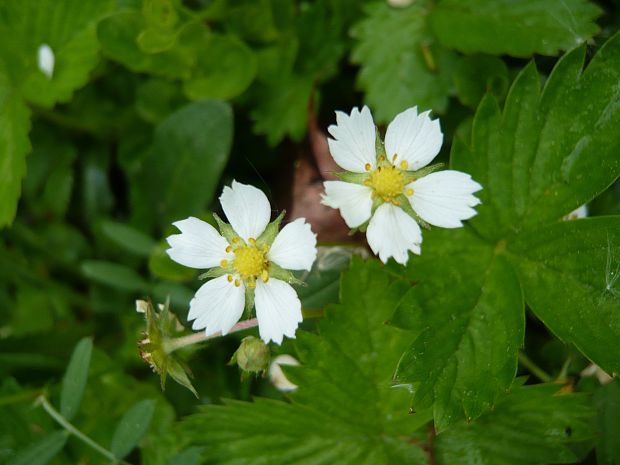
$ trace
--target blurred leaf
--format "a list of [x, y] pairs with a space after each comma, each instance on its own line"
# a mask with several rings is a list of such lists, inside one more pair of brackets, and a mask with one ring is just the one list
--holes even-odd
[[117, 458], [122, 458], [129, 454], [147, 432], [155, 409], [155, 401], [150, 399], [146, 399], [137, 403], [127, 411], [119, 423], [112, 439], [110, 450]]
[[579, 459], [568, 446], [571, 443], [590, 438], [592, 434], [590, 421], [592, 413], [587, 396], [580, 394], [561, 395], [557, 393], [559, 386], [551, 384], [515, 388], [512, 393], [501, 400], [492, 412], [487, 413], [471, 424], [461, 423], [438, 436], [434, 444], [436, 453], [437, 465], [534, 465], [564, 463], [574, 463]]
[[186, 95], [193, 100], [208, 98], [227, 100], [237, 96], [246, 90], [256, 75], [256, 59], [252, 51], [241, 41], [231, 36], [211, 34], [205, 46], [205, 51], [198, 56], [198, 60], [190, 78], [184, 82], [184, 90]]
[[105, 220], [101, 225], [101, 229], [106, 236], [120, 247], [138, 256], [145, 257], [149, 257], [153, 251], [157, 244], [155, 240], [146, 234], [126, 224], [109, 220]]
[[295, 343], [302, 365], [286, 370], [286, 376], [300, 388], [291, 394], [291, 403], [258, 398], [253, 402], [227, 401], [221, 406], [207, 406], [203, 413], [191, 416], [186, 422], [187, 432], [196, 444], [205, 446], [210, 459], [218, 463], [239, 465], [263, 463], [291, 465], [305, 463], [311, 457], [314, 464], [391, 464], [395, 463], [426, 464], [425, 454], [410, 435], [429, 420], [426, 414], [408, 415], [404, 406], [409, 391], [390, 387], [390, 381], [394, 367], [411, 334], [384, 324], [407, 288], [405, 281], [391, 282], [390, 275], [375, 261], [364, 262], [354, 259], [350, 270], [341, 276], [341, 304], [329, 308], [326, 318], [319, 323], [321, 336], [298, 331]]
[[470, 0], [466, 2], [458, 0], [440, 0], [431, 11], [430, 22], [433, 30], [441, 42], [448, 47], [467, 53], [480, 52], [500, 55], [505, 54], [521, 57], [526, 57], [534, 54], [555, 55], [560, 50], [569, 50], [591, 38], [599, 30], [594, 21], [602, 12], [596, 5], [586, 0], [522, 0], [517, 2], [502, 0]]
[[595, 392], [593, 400], [597, 410], [597, 428], [599, 433], [596, 440], [596, 451], [597, 463], [601, 465], [614, 465], [620, 463], [620, 434], [620, 382], [617, 378], [601, 387]]
[[136, 272], [132, 269], [116, 263], [106, 261], [88, 260], [81, 263], [81, 271], [86, 277], [95, 281], [124, 291], [133, 292], [145, 291], [148, 287], [148, 283]]
[[227, 162], [231, 146], [233, 129], [232, 112], [230, 106], [225, 103], [216, 101], [199, 101], [185, 106], [175, 112], [163, 121], [155, 130], [153, 146], [143, 161], [142, 169], [136, 181], [144, 202], [150, 205], [152, 213], [161, 225], [166, 225], [173, 221], [201, 213], [212, 199], [219, 182], [220, 176]]
[[179, 264], [171, 259], [166, 252], [169, 247], [166, 242], [162, 242], [156, 246], [156, 247], [152, 252], [148, 263], [150, 272], [155, 276], [162, 279], [173, 281], [186, 281], [192, 279], [196, 276], [196, 270]]
[[458, 98], [461, 103], [469, 107], [476, 108], [480, 101], [487, 92], [493, 95], [500, 101], [505, 97], [509, 86], [509, 82], [508, 69], [505, 63], [500, 59], [492, 56], [484, 55], [477, 55], [473, 56], [465, 57], [459, 61], [453, 77]]
[[172, 457], [167, 463], [167, 465], [200, 465], [202, 462], [203, 451], [204, 449], [200, 447], [191, 447]]
[[74, 350], [63, 379], [61, 392], [60, 405], [60, 412], [66, 419], [70, 421], [78, 411], [87, 381], [93, 344], [91, 338], [84, 338], [78, 342]]
[[31, 147], [28, 138], [28, 134], [30, 127], [30, 112], [20, 97], [10, 85], [0, 66], [0, 227], [11, 224], [15, 216], [18, 201], [21, 191], [21, 183], [26, 171], [26, 163], [25, 158]]
[[136, 39], [138, 44], [143, 51], [147, 53], [155, 53], [167, 50], [173, 46], [177, 36], [177, 32], [175, 27], [179, 20], [179, 16], [175, 9], [175, 5], [172, 0], [145, 0], [142, 7], [142, 11], [145, 23], [145, 28]]
[[155, 78], [151, 78], [139, 86], [137, 90], [136, 101], [136, 109], [139, 115], [146, 121], [150, 123], [156, 124], [160, 122], [176, 109], [187, 102], [183, 96], [179, 85], [163, 79]]
[[512, 260], [519, 272], [526, 301], [533, 311], [555, 335], [564, 341], [573, 343], [584, 354], [608, 372], [620, 372], [620, 351], [618, 345], [620, 332], [620, 217], [598, 217], [563, 222], [545, 226], [541, 229], [519, 237], [509, 244]]
[[12, 458], [6, 465], [44, 465], [48, 463], [63, 449], [68, 437], [68, 433], [64, 431], [57, 431], [49, 434], [32, 444]]
[[456, 231], [446, 230], [432, 230], [424, 235], [424, 254], [409, 266], [407, 278], [418, 282], [401, 301], [396, 316], [402, 326], [422, 330], [399, 362], [397, 378], [400, 383], [413, 383], [415, 408], [427, 408], [433, 405], [436, 429], [441, 432], [449, 425], [462, 418], [473, 421], [494, 404], [511, 385], [516, 372], [518, 349], [522, 346], [525, 326], [521, 290], [516, 274], [506, 259], [465, 229]]
[[451, 70], [454, 58], [450, 53], [434, 45], [426, 25], [426, 12], [423, 6], [415, 4], [405, 8], [392, 8], [385, 2], [369, 4], [365, 10], [367, 16], [354, 26], [351, 33], [357, 41], [354, 45], [351, 55], [351, 61], [362, 66], [356, 82], [366, 93], [365, 100], [374, 111], [375, 121], [382, 123], [388, 122], [398, 113], [415, 104], [424, 110], [431, 109], [441, 112], [446, 108], [451, 84]]
[[15, 305], [10, 324], [12, 335], [19, 337], [25, 335], [41, 333], [52, 328], [54, 324], [54, 320], [53, 309], [50, 302], [48, 289], [40, 289], [33, 286], [23, 285], [18, 288]]

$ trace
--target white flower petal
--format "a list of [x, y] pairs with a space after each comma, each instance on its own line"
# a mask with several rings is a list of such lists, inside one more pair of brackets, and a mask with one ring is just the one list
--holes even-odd
[[271, 214], [271, 209], [269, 201], [262, 191], [253, 186], [232, 181], [232, 187], [225, 186], [222, 194], [219, 199], [225, 214], [233, 229], [246, 241], [250, 238], [257, 238], [265, 229], [270, 220]]
[[361, 173], [366, 172], [365, 165], [369, 163], [373, 169], [376, 165], [376, 152], [375, 147], [376, 131], [372, 116], [368, 107], [364, 106], [361, 111], [354, 107], [350, 115], [342, 112], [336, 112], [337, 124], [329, 126], [328, 130], [334, 139], [329, 138], [328, 141], [330, 152], [335, 161], [339, 166], [348, 171]]
[[233, 282], [229, 282], [226, 275], [208, 281], [201, 286], [190, 303], [190, 309], [187, 320], [195, 320], [192, 326], [194, 330], [205, 328], [206, 335], [209, 336], [220, 332], [224, 336], [238, 322], [242, 315], [245, 303], [245, 287], [242, 281], [237, 288]]
[[310, 226], [303, 218], [299, 218], [285, 226], [277, 235], [268, 253], [267, 258], [283, 268], [291, 270], [310, 270], [316, 258], [317, 253], [316, 244], [317, 243], [316, 236], [312, 231]]
[[325, 192], [322, 196], [322, 203], [327, 206], [338, 209], [346, 223], [351, 228], [358, 227], [370, 218], [372, 205], [372, 189], [366, 186], [340, 181], [324, 181]]
[[391, 256], [399, 263], [406, 264], [408, 260], [408, 250], [420, 255], [420, 245], [422, 241], [422, 236], [420, 228], [416, 221], [412, 218], [400, 208], [390, 203], [385, 203], [378, 207], [370, 221], [367, 231], [367, 239], [370, 246], [374, 253], [376, 253], [385, 264]]
[[53, 76], [55, 64], [55, 56], [53, 51], [51, 47], [47, 44], [43, 44], [39, 46], [37, 53], [37, 64], [40, 71], [50, 80]]
[[221, 261], [225, 259], [229, 260], [234, 257], [232, 254], [226, 253], [225, 249], [229, 245], [225, 238], [222, 237], [213, 226], [201, 220], [193, 217], [173, 223], [183, 234], [172, 235], [167, 238], [167, 242], [172, 247], [166, 250], [171, 259], [185, 266], [195, 268], [204, 269], [219, 266]]
[[270, 278], [267, 283], [257, 280], [255, 295], [255, 299], [256, 313], [259, 324], [259, 331], [261, 339], [266, 343], [271, 340], [280, 345], [284, 336], [294, 338], [297, 327], [302, 320], [301, 303], [294, 289], [288, 284], [278, 279]]
[[385, 137], [385, 149], [389, 160], [393, 162], [393, 156], [397, 156], [394, 163], [397, 167], [404, 159], [408, 164], [408, 170], [418, 170], [431, 162], [439, 152], [443, 141], [443, 135], [440, 128], [439, 119], [431, 120], [428, 111], [418, 115], [416, 106], [397, 115], [388, 126]]
[[269, 376], [272, 383], [278, 390], [285, 392], [290, 392], [296, 390], [298, 386], [291, 382], [285, 375], [281, 367], [282, 365], [289, 366], [299, 366], [299, 361], [290, 355], [286, 354], [282, 354], [275, 357], [272, 362], [269, 369]]
[[445, 170], [427, 175], [411, 183], [407, 187], [413, 189], [414, 193], [409, 198], [412, 207], [423, 220], [433, 225], [446, 228], [455, 228], [463, 226], [462, 221], [475, 216], [477, 212], [472, 207], [480, 204], [480, 200], [472, 194], [482, 189], [481, 185], [471, 179], [470, 175], [462, 172], [451, 170]]

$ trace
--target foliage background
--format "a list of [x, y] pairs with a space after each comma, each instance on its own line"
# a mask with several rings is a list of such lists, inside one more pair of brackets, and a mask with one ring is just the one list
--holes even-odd
[[[110, 463], [110, 458], [66, 432], [40, 406], [41, 395], [78, 429], [119, 459], [141, 464], [359, 464], [418, 463], [463, 464], [620, 463], [620, 383], [604, 384], [581, 374], [592, 360], [608, 372], [620, 372], [620, 219], [620, 137], [620, 15], [617, 1], [555, 0], [449, 0], [401, 2], [258, 0], [6, 0], [0, 4], [0, 239], [0, 462], [11, 464]], [[287, 217], [308, 216], [325, 247], [300, 293], [305, 309], [326, 315], [308, 319], [297, 339], [272, 350], [298, 356], [304, 366], [286, 373], [301, 388], [286, 397], [260, 376], [241, 378], [238, 367], [226, 365], [245, 332], [178, 352], [181, 361], [190, 365], [198, 397], [169, 379], [164, 393], [135, 346], [145, 328], [144, 318], [133, 310], [136, 297], [169, 302], [182, 322], [199, 273], [173, 264], [163, 252], [173, 220], [218, 210], [217, 193], [234, 178], [260, 187]], [[348, 237], [337, 215], [317, 205], [322, 180], [329, 169], [324, 134], [334, 112], [367, 103], [382, 128], [402, 109], [415, 105], [439, 115], [446, 138], [440, 160], [469, 173], [484, 186], [479, 215], [462, 231], [425, 231], [423, 253], [405, 268], [348, 258], [364, 237]], [[52, 78], [37, 68], [37, 49], [46, 43], [54, 50], [56, 62]], [[564, 222], [559, 219], [586, 202], [592, 219]]]

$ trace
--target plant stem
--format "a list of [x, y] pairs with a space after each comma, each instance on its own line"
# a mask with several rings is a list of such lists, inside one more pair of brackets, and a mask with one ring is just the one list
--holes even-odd
[[[222, 336], [218, 333], [208, 336], [206, 336], [204, 332], [200, 332], [165, 341], [164, 346], [165, 352], [169, 354], [180, 348], [190, 345], [203, 342], [209, 339], [211, 339]], [[258, 326], [258, 320], [255, 318], [237, 322], [227, 334], [233, 333]]]
[[40, 395], [37, 399], [37, 403], [39, 403], [50, 416], [68, 432], [97, 451], [111, 461], [112, 464], [120, 464], [131, 465], [117, 457], [112, 453], [83, 433], [74, 426], [51, 405], [44, 395]]
[[524, 352], [520, 351], [518, 355], [518, 359], [520, 364], [531, 372], [535, 376], [541, 381], [546, 383], [552, 381], [552, 377], [542, 369], [535, 364]]

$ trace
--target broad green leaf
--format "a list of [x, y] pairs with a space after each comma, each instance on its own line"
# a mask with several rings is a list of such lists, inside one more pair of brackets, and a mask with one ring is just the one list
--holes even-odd
[[12, 88], [7, 78], [0, 67], [0, 227], [11, 224], [14, 219], [21, 190], [21, 183], [26, 171], [26, 156], [31, 147], [28, 138], [28, 134], [30, 127], [30, 112], [14, 88]]
[[421, 109], [433, 109], [441, 112], [446, 108], [451, 84], [451, 72], [453, 57], [449, 52], [434, 44], [427, 30], [427, 13], [423, 6], [415, 4], [405, 8], [392, 8], [384, 2], [370, 4], [366, 10], [367, 16], [354, 26], [351, 32], [357, 41], [354, 45], [351, 56], [352, 61], [362, 67], [358, 75], [358, 85], [366, 92], [366, 101], [374, 111], [375, 121], [383, 123], [389, 122], [397, 113], [417, 104]]
[[206, 50], [199, 54], [196, 65], [192, 71], [191, 77], [184, 82], [184, 91], [189, 98], [195, 100], [207, 98], [221, 99], [226, 100], [237, 96], [246, 90], [255, 77], [257, 69], [256, 59], [252, 51], [242, 41], [230, 36], [211, 34], [204, 46]]
[[481, 52], [500, 55], [505, 54], [521, 57], [526, 57], [534, 54], [555, 55], [560, 50], [568, 50], [592, 37], [599, 30], [594, 21], [601, 13], [600, 8], [586, 0], [469, 0], [465, 2], [458, 0], [440, 0], [431, 11], [430, 22], [433, 31], [444, 45], [466, 53]]
[[63, 448], [68, 438], [68, 433], [64, 431], [57, 431], [47, 435], [29, 446], [20, 452], [9, 461], [6, 465], [44, 465], [50, 462]]
[[78, 411], [87, 382], [93, 344], [92, 338], [83, 338], [76, 346], [62, 381], [62, 385], [60, 403], [60, 412], [67, 420], [71, 420]]
[[155, 401], [150, 399], [145, 399], [137, 403], [127, 411], [118, 424], [112, 439], [110, 450], [116, 457], [121, 458], [125, 457], [139, 442], [148, 430], [155, 408]]
[[122, 248], [136, 255], [146, 257], [150, 256], [157, 244], [155, 240], [146, 234], [126, 224], [109, 220], [102, 222], [101, 227], [104, 234]]
[[158, 124], [176, 109], [187, 102], [182, 93], [180, 86], [167, 80], [159, 78], [151, 78], [139, 86], [137, 90], [136, 101], [136, 110], [142, 119], [150, 123]]
[[549, 225], [525, 235], [521, 235], [508, 245], [513, 261], [519, 272], [526, 300], [536, 315], [562, 340], [573, 343], [584, 354], [608, 372], [620, 373], [620, 279], [620, 216], [575, 220]]
[[616, 35], [599, 50], [586, 69], [582, 71], [585, 47], [581, 47], [565, 55], [556, 66], [541, 93], [539, 89], [540, 78], [532, 62], [523, 70], [511, 88], [503, 112], [492, 97], [487, 96], [480, 104], [473, 125], [471, 143], [455, 140], [452, 149], [452, 164], [454, 168], [470, 173], [485, 188], [478, 194], [483, 204], [477, 208], [480, 214], [471, 222], [480, 233], [493, 241], [521, 230], [559, 219], [604, 191], [620, 174], [620, 140], [617, 136], [617, 128], [620, 124], [620, 95], [617, 90], [617, 84], [620, 79], [620, 35]]
[[412, 384], [414, 393], [414, 408], [426, 408], [433, 405], [436, 428], [441, 432], [450, 424], [463, 418], [472, 421], [493, 405], [512, 383], [517, 368], [517, 353], [524, 340], [524, 312], [520, 286], [515, 273], [500, 247], [493, 249], [466, 229], [461, 231], [447, 230], [435, 230], [425, 233], [422, 257], [411, 260], [407, 278], [418, 282], [401, 302], [395, 317], [397, 323], [418, 331], [418, 335], [399, 363], [397, 378], [399, 382]]
[[577, 458], [568, 446], [571, 442], [577, 442], [591, 437], [591, 422], [592, 410], [587, 396], [580, 394], [558, 394], [559, 386], [551, 384], [519, 387], [500, 401], [492, 412], [487, 413], [471, 424], [463, 423], [448, 430], [437, 437], [434, 446], [437, 465], [538, 465], [576, 462]]
[[[3, 2], [0, 8], [0, 36], [4, 37], [0, 45], [0, 61], [3, 61], [15, 87], [20, 88], [27, 100], [40, 106], [50, 108], [57, 102], [64, 102], [69, 100], [74, 90], [86, 84], [89, 74], [99, 61], [98, 53], [99, 47], [95, 34], [95, 28], [97, 21], [112, 10], [113, 0], [84, 1], [80, 0], [21, 0]], [[39, 47], [44, 44], [50, 47], [54, 55], [54, 64], [52, 77], [48, 77], [39, 69], [37, 64]]]
[[616, 379], [599, 388], [594, 394], [594, 402], [597, 409], [597, 428], [599, 434], [596, 441], [596, 449], [597, 463], [601, 465], [615, 465], [620, 463], [620, 443], [618, 439], [620, 436], [620, 381]]
[[135, 271], [127, 266], [107, 261], [92, 260], [88, 260], [81, 263], [81, 270], [84, 275], [96, 282], [125, 291], [132, 292], [144, 291], [148, 287], [148, 283]]
[[219, 182], [220, 176], [228, 160], [232, 140], [233, 124], [231, 107], [225, 103], [216, 101], [200, 101], [186, 105], [171, 115], [156, 127], [152, 148], [143, 161], [142, 168], [136, 181], [144, 202], [151, 205], [152, 213], [161, 225], [165, 225], [188, 216], [200, 214], [212, 199]]
[[508, 69], [504, 61], [499, 58], [487, 55], [476, 55], [462, 58], [456, 67], [453, 78], [458, 99], [465, 106], [476, 108], [483, 97], [487, 92], [495, 96], [498, 100], [502, 100], [508, 91], [509, 83]]
[[391, 464], [395, 463], [426, 464], [425, 453], [413, 442], [412, 433], [429, 420], [423, 412], [413, 415], [407, 415], [406, 400], [409, 394], [406, 389], [391, 387], [391, 379], [395, 365], [411, 336], [409, 332], [385, 325], [409, 284], [404, 281], [393, 282], [385, 268], [375, 261], [363, 262], [354, 258], [350, 270], [341, 275], [341, 304], [330, 307], [324, 320], [319, 323], [320, 336], [299, 331], [295, 344], [303, 366], [286, 370], [288, 378], [300, 387], [290, 395], [291, 403], [257, 398], [254, 402], [227, 401], [221, 406], [210, 406], [187, 420], [187, 433], [196, 445], [204, 445], [211, 460], [224, 464], [253, 464], [290, 465], [306, 463], [311, 456], [313, 464]]

